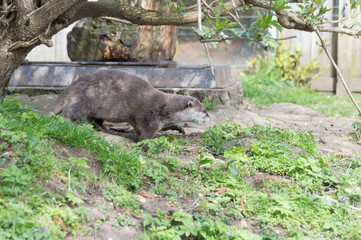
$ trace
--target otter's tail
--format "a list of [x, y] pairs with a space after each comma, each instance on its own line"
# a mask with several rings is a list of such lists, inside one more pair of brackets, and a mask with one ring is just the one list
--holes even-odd
[[54, 114], [56, 115], [60, 114], [63, 110], [63, 106], [64, 96], [62, 93], [62, 95], [58, 97], [54, 104], [46, 110], [45, 115], [49, 117], [50, 117]]

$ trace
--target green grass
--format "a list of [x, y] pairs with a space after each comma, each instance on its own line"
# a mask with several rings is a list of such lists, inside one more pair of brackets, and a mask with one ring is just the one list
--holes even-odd
[[[70, 122], [60, 117], [48, 118], [34, 113], [30, 109], [19, 104], [15, 98], [6, 99], [1, 105], [0, 117], [1, 157], [0, 166], [1, 170], [0, 175], [0, 239], [59, 239], [63, 239], [66, 233], [61, 230], [60, 225], [53, 221], [54, 216], [59, 216], [67, 226], [69, 231], [75, 233], [83, 229], [82, 225], [87, 219], [87, 210], [82, 207], [70, 207], [81, 205], [84, 201], [75, 195], [84, 194], [84, 187], [89, 184], [96, 185], [104, 185], [110, 180], [122, 185], [129, 190], [141, 186], [141, 165], [131, 153], [124, 153], [124, 149], [117, 144], [111, 144], [94, 134], [94, 131], [90, 125], [80, 126]], [[71, 156], [63, 160], [63, 154], [56, 150], [56, 146], [83, 148], [96, 156], [97, 160], [103, 163], [103, 172], [107, 180], [101, 183], [102, 177], [95, 174], [94, 170], [89, 167], [87, 163], [89, 159], [85, 157]], [[51, 181], [56, 175], [64, 184], [64, 194], [49, 191], [44, 183]]]
[[[202, 207], [191, 213], [181, 213], [172, 216], [172, 221], [161, 214], [156, 218], [148, 216], [144, 221], [145, 229], [149, 232], [144, 235], [144, 239], [180, 239], [179, 235], [193, 239], [296, 239], [300, 238], [317, 239], [360, 239], [361, 227], [361, 220], [358, 216], [359, 212], [352, 210], [352, 205], [359, 208], [361, 192], [353, 193], [349, 190], [359, 187], [361, 183], [358, 176], [361, 171], [360, 158], [349, 159], [351, 168], [333, 168], [329, 167], [338, 164], [340, 160], [331, 156], [323, 157], [319, 154], [312, 134], [280, 129], [281, 128], [255, 126], [251, 128], [245, 128], [233, 123], [226, 123], [212, 127], [203, 134], [204, 138], [200, 144], [205, 147], [204, 152], [199, 157], [199, 161], [190, 161], [187, 166], [178, 166], [176, 171], [186, 177], [188, 183], [198, 182], [203, 190], [204, 197], [196, 197], [198, 203]], [[246, 182], [247, 177], [258, 171], [280, 176], [288, 180], [283, 182], [263, 180], [263, 190]], [[252, 234], [245, 229], [229, 225], [225, 227], [224, 223], [231, 221], [245, 221], [245, 219], [251, 220], [252, 224], [247, 228], [268, 229], [258, 234]], [[217, 189], [224, 188], [228, 189], [223, 193], [217, 193]], [[244, 211], [241, 205], [240, 201], [244, 202]], [[237, 146], [231, 143], [238, 142]], [[217, 141], [224, 138], [223, 142]], [[208, 169], [203, 171], [199, 169]]]
[[[330, 94], [325, 94], [306, 88], [287, 85], [283, 80], [276, 68], [272, 65], [263, 65], [262, 68], [259, 68], [243, 76], [240, 79], [243, 85], [244, 96], [250, 98], [251, 102], [263, 106], [268, 106], [274, 103], [288, 102], [304, 106], [324, 114], [327, 116], [358, 116], [358, 112], [347, 95], [341, 96], [337, 96]], [[361, 94], [353, 94], [359, 105], [361, 105]]]
[[[0, 239], [63, 239], [69, 233], [78, 238], [90, 228], [96, 231], [107, 219], [103, 216], [98, 219], [90, 219], [88, 211], [90, 201], [85, 199], [86, 187], [93, 186], [100, 190], [103, 198], [125, 213], [114, 220], [113, 226], [120, 229], [125, 226], [132, 226], [138, 222], [131, 218], [134, 214], [143, 217], [142, 224], [137, 226], [143, 230], [142, 239], [361, 239], [361, 220], [359, 211], [361, 195], [361, 157], [341, 159], [332, 155], [324, 156], [319, 153], [316, 142], [311, 133], [268, 126], [254, 126], [246, 129], [234, 123], [224, 123], [210, 128], [199, 137], [198, 142], [176, 138], [172, 136], [143, 141], [128, 148], [123, 148], [117, 143], [111, 143], [96, 135], [90, 125], [77, 125], [60, 117], [46, 118], [19, 104], [15, 98], [10, 98], [1, 103], [0, 116]], [[144, 209], [136, 196], [141, 192], [158, 195], [157, 201], [167, 201], [169, 206], [173, 205], [178, 211], [170, 212], [159, 209], [151, 214]], [[60, 218], [67, 227], [66, 233], [54, 218]], [[57, 189], [49, 187], [49, 182], [59, 181]], [[264, 177], [254, 178], [256, 172], [261, 172]], [[98, 169], [90, 167], [99, 162]]]

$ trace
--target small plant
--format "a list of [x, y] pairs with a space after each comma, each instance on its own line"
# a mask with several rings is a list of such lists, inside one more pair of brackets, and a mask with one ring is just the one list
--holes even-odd
[[354, 130], [354, 132], [356, 136], [356, 138], [358, 142], [358, 144], [361, 144], [361, 122], [359, 122], [355, 121], [352, 125], [352, 126]]
[[186, 140], [182, 138], [176, 139], [173, 135], [169, 135], [168, 138], [164, 136], [158, 137], [160, 138], [149, 139], [138, 142], [133, 148], [135, 150], [141, 150], [147, 152], [148, 154], [157, 153], [169, 153], [180, 152], [185, 149], [187, 141], [188, 140]]
[[275, 64], [279, 70], [283, 80], [287, 83], [294, 84], [297, 86], [304, 86], [309, 87], [311, 79], [317, 79], [319, 76], [318, 71], [319, 73], [319, 60], [316, 58], [312, 59], [307, 65], [301, 65], [302, 52], [301, 54], [302, 48], [300, 44], [295, 47], [294, 51], [290, 51], [290, 46], [283, 44], [278, 47], [275, 59]]
[[309, 87], [311, 80], [319, 77], [318, 70], [319, 72], [319, 62], [316, 58], [310, 61], [308, 65], [301, 65], [301, 60], [302, 56], [301, 52], [302, 48], [301, 45], [297, 45], [294, 51], [290, 51], [290, 46], [286, 45], [280, 45], [277, 49], [276, 56], [266, 56], [258, 57], [254, 59], [247, 64], [251, 71], [258, 72], [262, 68], [267, 68], [269, 65], [271, 71], [276, 71], [275, 75], [279, 74], [283, 82], [290, 86], [304, 86]]
[[71, 191], [67, 191], [65, 195], [65, 197], [69, 203], [72, 203], [70, 204], [75, 206], [83, 203], [85, 202], [80, 198], [74, 195]]
[[240, 125], [229, 122], [224, 123], [219, 125], [216, 125], [204, 132], [203, 135], [204, 138], [201, 144], [210, 149], [214, 154], [218, 155], [222, 154], [227, 148], [235, 146], [243, 146], [243, 142], [240, 140], [245, 137], [241, 135], [244, 133]]
[[130, 218], [128, 214], [123, 214], [125, 215], [121, 215], [117, 217], [116, 218], [113, 223], [112, 226], [116, 227], [121, 229], [122, 227], [127, 226], [134, 226], [136, 225], [132, 219]]
[[202, 100], [202, 103], [206, 109], [206, 110], [211, 111], [215, 109], [215, 107], [218, 103], [214, 100], [210, 100], [205, 98], [205, 99]]
[[166, 218], [163, 216], [153, 217], [149, 214], [145, 214], [143, 225], [146, 230], [147, 226], [149, 233], [145, 233], [142, 235], [142, 239], [173, 239], [177, 240], [186, 239], [262, 239], [261, 237], [246, 230], [242, 230], [241, 228], [227, 225], [223, 221], [215, 220], [210, 218], [202, 219], [201, 217], [187, 213], [181, 212], [175, 212], [170, 219]]
[[154, 182], [157, 185], [161, 182], [167, 179], [168, 179], [168, 174], [169, 170], [166, 166], [159, 162], [155, 160], [152, 160], [151, 163], [150, 167], [147, 173], [147, 177], [148, 175]]
[[215, 160], [214, 156], [208, 153], [203, 151], [199, 156], [199, 162], [200, 166], [209, 165], [213, 165], [215, 161]]
[[77, 158], [73, 157], [69, 157], [69, 161], [73, 163], [75, 165], [74, 168], [85, 169], [91, 168], [87, 165], [87, 162], [89, 159], [85, 157]]
[[4, 188], [4, 192], [7, 192], [7, 194], [12, 195], [17, 195], [21, 193], [22, 189], [22, 188], [26, 187], [31, 183], [32, 175], [28, 173], [23, 168], [19, 168], [14, 164], [10, 164], [5, 170], [1, 171], [0, 172], [0, 182], [3, 186]]
[[103, 189], [103, 194], [105, 199], [109, 201], [113, 202], [114, 206], [117, 207], [123, 207], [131, 212], [140, 213], [140, 205], [137, 201], [137, 199], [132, 193], [128, 191], [123, 187], [119, 185], [112, 183], [110, 184], [109, 184], [108, 188]]
[[244, 176], [250, 176], [254, 174], [257, 170], [255, 166], [252, 165], [247, 156], [244, 152], [245, 148], [240, 148], [234, 147], [224, 152], [224, 156], [227, 166], [227, 167], [231, 174], [235, 175], [235, 176], [239, 175]]

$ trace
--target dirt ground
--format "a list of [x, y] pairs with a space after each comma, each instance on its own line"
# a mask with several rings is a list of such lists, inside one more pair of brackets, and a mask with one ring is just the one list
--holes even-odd
[[[361, 119], [341, 117], [340, 118], [332, 117], [327, 117], [317, 112], [299, 105], [288, 103], [277, 103], [268, 107], [260, 108], [244, 104], [236, 108], [229, 106], [217, 106], [215, 110], [210, 112], [210, 121], [204, 125], [199, 125], [191, 123], [185, 124], [184, 128], [186, 132], [186, 139], [188, 134], [197, 133], [201, 133], [208, 128], [226, 121], [237, 123], [244, 127], [251, 127], [256, 124], [267, 126], [267, 125], [276, 126], [283, 128], [291, 128], [306, 132], [311, 132], [318, 143], [318, 147], [324, 155], [335, 154], [344, 157], [349, 157], [356, 156], [361, 154], [361, 146], [354, 139], [353, 129], [351, 126], [352, 123]], [[110, 139], [121, 140], [121, 137], [107, 135], [99, 132], [99, 135], [104, 135]], [[179, 135], [177, 132], [167, 132], [170, 134]], [[130, 143], [132, 143], [132, 140], [124, 139]], [[160, 133], [159, 135], [165, 135]]]
[[[244, 127], [250, 127], [255, 124], [264, 125], [278, 126], [282, 128], [292, 128], [311, 132], [314, 136], [322, 153], [326, 155], [333, 154], [343, 157], [353, 157], [360, 156], [361, 152], [361, 145], [357, 144], [351, 125], [353, 122], [361, 119], [351, 118], [345, 118], [327, 117], [310, 109], [297, 105], [289, 103], [277, 103], [270, 106], [262, 108], [256, 107], [250, 104], [245, 103], [237, 107], [225, 106], [217, 106], [215, 110], [209, 112], [211, 117], [209, 122], [204, 125], [198, 125], [191, 123], [183, 125], [187, 135], [181, 136], [189, 140], [190, 144], [197, 148], [196, 143], [206, 129], [216, 124], [222, 123], [226, 121], [237, 123]], [[83, 196], [87, 201], [90, 219], [103, 219], [97, 230], [93, 230], [86, 233], [81, 239], [135, 239], [142, 234], [141, 219], [137, 216], [132, 216], [138, 227], [125, 227], [121, 229], [111, 226], [115, 218], [123, 213], [121, 211], [112, 207], [111, 203], [105, 201], [98, 190], [94, 190], [89, 192], [88, 196]], [[139, 200], [142, 204], [144, 211], [151, 213], [157, 208], [165, 212], [175, 211], [180, 209], [171, 205], [164, 199], [158, 196], [141, 195], [141, 192], [138, 196]], [[29, 105], [40, 113], [56, 100], [56, 95], [44, 95], [35, 97], [19, 96], [18, 98], [23, 102]], [[274, 179], [278, 181], [287, 181], [287, 179], [278, 179], [278, 176], [272, 176], [262, 173], [257, 173], [245, 181], [257, 186], [262, 179]], [[97, 135], [104, 136], [107, 140], [120, 141], [126, 144], [134, 145], [134, 140], [118, 136], [105, 134], [97, 131]], [[197, 203], [190, 199], [179, 199], [184, 207], [183, 212], [195, 208]], [[164, 133], [159, 133], [158, 136], [168, 134], [181, 135], [176, 132], [168, 132]], [[189, 154], [197, 154], [197, 150]], [[72, 239], [70, 235], [68, 239]]]

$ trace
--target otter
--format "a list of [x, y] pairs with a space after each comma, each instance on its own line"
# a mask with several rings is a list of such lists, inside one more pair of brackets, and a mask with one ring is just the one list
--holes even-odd
[[108, 69], [109, 70], [100, 70], [80, 77], [66, 88], [51, 107], [46, 112], [47, 116], [57, 115], [63, 112], [63, 116], [73, 121], [85, 116], [90, 123], [96, 128], [104, 132], [114, 134], [114, 129], [104, 126], [102, 122], [106, 121], [114, 123], [127, 122], [133, 127], [135, 132], [141, 140], [154, 138], [157, 131], [162, 130], [176, 130], [185, 135], [184, 129], [177, 124], [184, 122], [194, 122], [198, 124], [203, 124], [209, 120], [209, 115], [202, 103], [193, 97], [166, 93], [160, 91], [156, 89], [150, 84], [136, 75], [130, 73], [125, 71]]

